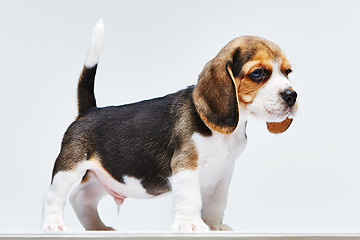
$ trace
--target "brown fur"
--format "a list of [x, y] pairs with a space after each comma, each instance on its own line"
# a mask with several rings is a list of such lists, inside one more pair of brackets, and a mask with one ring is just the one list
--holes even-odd
[[179, 150], [174, 153], [174, 157], [172, 159], [171, 166], [173, 174], [175, 174], [183, 170], [195, 170], [198, 166], [198, 161], [197, 163], [198, 158], [198, 154], [196, 150], [195, 146], [190, 140], [188, 143]]
[[188, 126], [192, 126], [193, 117], [191, 114], [191, 102], [187, 101], [182, 105], [178, 114], [178, 119], [175, 125], [173, 136], [174, 140], [176, 137], [180, 143], [181, 147], [177, 150], [175, 152], [171, 162], [171, 167], [173, 174], [181, 171], [185, 169], [192, 170], [196, 169], [198, 165], [197, 161], [198, 159], [198, 154], [194, 145], [191, 140], [191, 136], [192, 136], [195, 130]]
[[286, 71], [287, 70], [291, 69], [291, 66], [285, 57], [283, 57], [282, 60], [281, 70], [284, 75], [287, 76]]
[[238, 112], [237, 102], [235, 92], [235, 87], [233, 83], [230, 79], [226, 71], [225, 65], [216, 65], [210, 62], [205, 67], [203, 71], [200, 75], [198, 85], [195, 87], [193, 96], [195, 105], [201, 118], [209, 128], [215, 131], [226, 134], [231, 133], [236, 128], [238, 119], [233, 119], [231, 124], [219, 124], [222, 120], [229, 119], [229, 117], [233, 117], [234, 111]]
[[263, 68], [268, 71], [270, 76], [272, 72], [272, 66], [271, 61], [279, 58], [278, 49], [274, 47], [270, 47], [262, 42], [255, 44], [254, 48], [258, 49], [250, 61], [245, 64], [242, 71], [242, 78], [238, 79], [238, 81], [241, 81], [241, 88], [237, 89], [239, 93], [239, 100], [242, 106], [246, 108], [246, 104], [251, 103], [257, 95], [260, 88], [267, 82], [265, 81], [258, 83], [254, 82], [247, 76], [252, 72], [258, 68]]

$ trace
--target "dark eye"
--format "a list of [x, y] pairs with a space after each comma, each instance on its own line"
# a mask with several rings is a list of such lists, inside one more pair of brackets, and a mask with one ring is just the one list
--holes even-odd
[[284, 71], [286, 76], [288, 76], [292, 71], [292, 69], [288, 69]]
[[267, 75], [264, 69], [263, 68], [260, 68], [256, 69], [256, 70], [249, 74], [249, 78], [253, 81], [256, 82], [260, 82], [266, 79]]

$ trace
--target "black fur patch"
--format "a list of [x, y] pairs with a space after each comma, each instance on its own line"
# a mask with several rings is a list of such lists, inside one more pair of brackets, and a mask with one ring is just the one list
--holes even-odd
[[257, 51], [259, 50], [254, 46], [246, 50], [242, 50], [239, 48], [236, 49], [233, 54], [232, 59], [232, 69], [234, 77], [240, 77], [242, 78], [244, 76], [241, 76], [241, 72], [244, 64], [252, 59]]
[[[66, 164], [68, 157], [72, 157], [72, 165], [86, 154], [89, 159], [92, 154], [97, 154], [104, 168], [118, 181], [124, 183], [124, 175], [129, 176], [140, 180], [147, 192], [152, 195], [158, 195], [170, 191], [170, 185], [167, 179], [172, 175], [171, 160], [175, 151], [181, 147], [182, 135], [174, 130], [183, 108], [190, 109], [190, 119], [185, 119], [189, 128], [183, 130], [189, 133], [197, 132], [205, 136], [210, 136], [211, 132], [201, 120], [192, 101], [193, 86], [181, 91], [159, 98], [121, 106], [100, 108], [91, 108], [82, 116], [70, 126], [64, 137], [62, 151], [55, 165], [54, 174], [58, 171], [66, 169], [69, 164]], [[76, 156], [72, 155], [73, 150], [77, 152]]]
[[238, 77], [240, 74], [242, 69], [243, 63], [243, 61], [241, 61], [240, 52], [240, 48], [237, 48], [234, 53], [232, 59], [232, 69], [234, 77]]
[[96, 107], [96, 101], [94, 93], [94, 82], [97, 69], [97, 63], [96, 65], [90, 68], [88, 68], [84, 67], [79, 80], [78, 87], [78, 109], [79, 115], [81, 115], [88, 109], [94, 107]]

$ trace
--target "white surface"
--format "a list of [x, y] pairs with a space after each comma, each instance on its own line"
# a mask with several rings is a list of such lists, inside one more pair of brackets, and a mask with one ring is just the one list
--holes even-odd
[[[359, 138], [360, 126], [359, 95], [360, 81], [358, 71], [360, 50], [359, 1], [288, 1], [284, 0], [212, 1], [159, 1], [100, 1], [79, 0], [45, 1], [0, 1], [1, 105], [0, 141], [2, 160], [0, 214], [0, 232], [39, 231], [41, 223], [41, 199], [49, 185], [53, 163], [59, 151], [62, 135], [76, 115], [76, 86], [90, 42], [92, 27], [101, 16], [106, 26], [103, 50], [99, 65], [95, 88], [98, 106], [116, 105], [164, 95], [195, 83], [202, 68], [229, 40], [242, 35], [260, 35], [276, 43], [284, 50], [293, 68], [291, 77], [299, 96], [300, 110], [291, 127], [285, 134], [276, 136], [266, 132], [265, 122], [249, 122], [247, 147], [235, 166], [225, 218], [225, 222], [239, 232], [352, 232], [360, 232], [360, 177]], [[100, 205], [100, 213], [105, 223], [123, 231], [160, 231], [170, 229], [172, 201], [169, 196], [160, 199], [142, 200], [127, 199], [117, 216], [116, 205], [111, 198], [105, 198]], [[65, 221], [75, 231], [83, 230], [68, 203], [65, 210]]]
[[129, 232], [119, 233], [97, 232], [92, 232], [82, 233], [76, 232], [78, 233], [54, 233], [50, 234], [38, 233], [32, 233], [28, 234], [24, 233], [18, 234], [0, 234], [0, 239], [24, 239], [28, 240], [35, 239], [74, 239], [78, 240], [85, 239], [90, 239], [94, 240], [99, 239], [134, 239], [139, 240], [160, 239], [173, 240], [184, 239], [188, 240], [195, 239], [209, 240], [216, 239], [229, 239], [233, 240], [237, 239], [256, 240], [356, 240], [360, 239], [360, 234], [285, 234], [255, 234], [231, 232], [192, 233], [182, 233], [160, 232]]
[[0, 234], [0, 239], [18, 239], [16, 240], [24, 239], [28, 240], [35, 239], [74, 239], [78, 240], [85, 239], [90, 239], [94, 240], [99, 239], [134, 239], [139, 240], [160, 239], [173, 240], [184, 239], [188, 240], [195, 239], [209, 240], [222, 239], [232, 239], [261, 240], [356, 240], [360, 239], [360, 234], [250, 234], [234, 232], [191, 233], [182, 233], [160, 232], [129, 232], [119, 233], [97, 232], [91, 232], [81, 233], [56, 233], [48, 234], [40, 233], [25, 234], [27, 233], [15, 234]]

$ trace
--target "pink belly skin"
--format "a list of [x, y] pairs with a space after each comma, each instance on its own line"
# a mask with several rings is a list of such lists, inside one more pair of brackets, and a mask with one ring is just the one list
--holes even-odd
[[105, 187], [105, 188], [108, 194], [112, 196], [114, 199], [117, 205], [120, 206], [122, 203], [123, 205], [123, 203], [126, 198], [126, 197], [114, 191], [106, 186]]
[[126, 198], [127, 197], [123, 195], [117, 192], [116, 192], [107, 186], [100, 178], [96, 172], [97, 171], [91, 171], [100, 183], [105, 189], [108, 194], [114, 198], [115, 202], [118, 206], [122, 205], [124, 201]]

